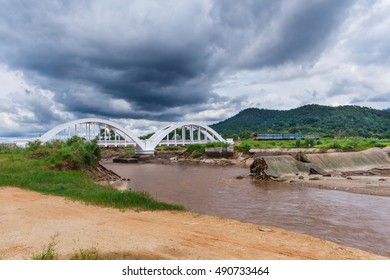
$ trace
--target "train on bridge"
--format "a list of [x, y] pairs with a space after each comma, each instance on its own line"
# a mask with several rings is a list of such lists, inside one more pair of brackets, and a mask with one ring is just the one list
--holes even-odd
[[287, 140], [306, 139], [319, 139], [321, 135], [317, 134], [254, 134], [253, 137], [254, 140]]

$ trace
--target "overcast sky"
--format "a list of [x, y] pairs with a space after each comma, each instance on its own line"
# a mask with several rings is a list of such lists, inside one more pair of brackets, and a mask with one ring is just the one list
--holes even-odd
[[35, 135], [63, 122], [86, 117], [99, 117], [112, 120], [140, 135], [156, 130], [170, 122], [190, 120], [211, 124], [231, 116], [248, 107], [275, 109], [289, 109], [307, 104], [340, 105], [350, 104], [381, 109], [390, 108], [390, 1], [358, 0], [288, 0], [284, 1], [256, 0], [238, 1], [186, 0], [156, 1], [134, 0], [68, 1], [40, 0], [32, 1], [0, 0], [0, 136]]

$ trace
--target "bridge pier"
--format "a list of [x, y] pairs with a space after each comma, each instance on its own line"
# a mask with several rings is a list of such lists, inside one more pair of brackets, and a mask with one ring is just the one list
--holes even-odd
[[135, 156], [142, 156], [140, 157], [147, 156], [153, 156], [155, 155], [155, 151], [154, 149], [152, 150], [146, 150], [136, 149], [135, 152]]
[[152, 156], [155, 154], [155, 150], [156, 144], [149, 140], [149, 139], [142, 141], [142, 145], [136, 145], [135, 154], [137, 156]]

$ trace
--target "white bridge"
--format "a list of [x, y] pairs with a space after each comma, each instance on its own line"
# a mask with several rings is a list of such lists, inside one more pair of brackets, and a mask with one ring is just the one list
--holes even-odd
[[76, 135], [89, 140], [97, 139], [98, 146], [109, 147], [119, 147], [134, 146], [136, 150], [136, 155], [149, 155], [154, 154], [155, 148], [162, 145], [166, 146], [173, 145], [201, 144], [211, 142], [228, 142], [215, 131], [207, 125], [191, 122], [184, 122], [171, 124], [162, 128], [152, 135], [149, 139], [143, 140], [134, 135], [125, 128], [111, 121], [95, 118], [85, 118], [65, 123], [55, 127], [40, 137], [39, 140], [44, 143], [56, 139], [66, 139]]

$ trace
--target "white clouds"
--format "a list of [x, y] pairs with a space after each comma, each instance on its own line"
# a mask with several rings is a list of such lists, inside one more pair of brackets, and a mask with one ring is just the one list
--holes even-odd
[[29, 84], [24, 78], [23, 74], [19, 71], [11, 71], [5, 65], [0, 65], [0, 110], [1, 120], [0, 127], [1, 135], [24, 135], [37, 134], [42, 131], [47, 129], [57, 121], [68, 119], [72, 117], [69, 113], [62, 111], [59, 105], [53, 100], [54, 94], [49, 91]]

